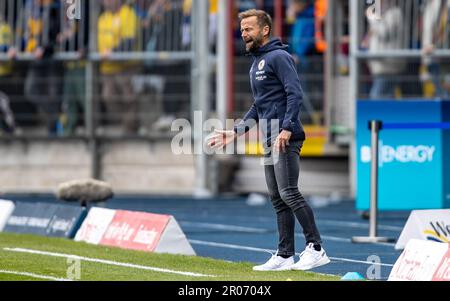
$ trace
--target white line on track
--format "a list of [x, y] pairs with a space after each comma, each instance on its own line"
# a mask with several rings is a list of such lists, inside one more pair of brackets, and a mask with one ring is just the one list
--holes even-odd
[[[366, 222], [353, 222], [349, 221], [333, 220], [317, 218], [316, 221], [319, 226], [323, 225], [334, 226], [339, 226], [351, 228], [364, 229], [369, 229], [369, 222], [365, 223]], [[391, 231], [396, 232], [401, 232], [404, 228], [400, 226], [387, 225], [383, 224], [378, 224], [377, 226], [379, 230]], [[253, 221], [260, 222], [273, 222], [274, 220], [273, 218], [263, 217], [259, 217]], [[249, 217], [240, 215], [235, 215], [232, 217], [236, 220], [237, 219], [244, 221], [248, 221]], [[229, 220], [229, 215], [225, 219]], [[190, 216], [186, 216], [187, 220]], [[220, 216], [223, 218], [225, 216]]]
[[[345, 221], [325, 220], [318, 219], [316, 224], [322, 225], [339, 226], [357, 228], [361, 228], [368, 229], [370, 224], [366, 223], [352, 222]], [[377, 225], [378, 229], [382, 230], [400, 232], [403, 230], [403, 227], [384, 225]]]
[[[238, 226], [233, 225], [217, 224], [211, 223], [193, 222], [183, 221], [179, 223], [181, 226], [192, 227], [197, 227], [205, 229], [218, 230], [249, 233], [265, 233], [277, 230], [259, 228]], [[331, 241], [347, 243], [352, 243], [351, 238], [347, 238], [325, 235], [320, 235], [325, 239]], [[391, 243], [386, 243], [381, 242], [373, 244], [388, 246], [395, 246]], [[295, 233], [296, 236], [302, 237], [302, 234]]]
[[25, 276], [33, 278], [40, 279], [56, 281], [72, 281], [71, 279], [59, 278], [43, 275], [41, 275], [25, 272], [12, 271], [4, 270], [0, 270], [0, 274], [7, 274], [16, 275]]
[[[205, 245], [215, 247], [224, 248], [244, 250], [259, 252], [265, 252], [274, 254], [276, 252], [273, 250], [246, 246], [231, 244], [212, 242], [197, 240], [189, 240], [190, 244]], [[369, 261], [356, 260], [352, 259], [337, 257], [329, 257], [331, 260], [348, 262], [359, 263], [370, 265], [378, 265], [382, 266], [393, 267], [393, 264], [380, 263], [376, 263]], [[295, 254], [300, 255], [300, 252]]]
[[[352, 240], [349, 238], [334, 237], [334, 236], [321, 235], [322, 238], [326, 240], [338, 242], [342, 242], [349, 243], [353, 244]], [[381, 245], [385, 246], [394, 247], [395, 245], [394, 243], [378, 242], [372, 244], [377, 245]], [[296, 233], [295, 236], [302, 237], [305, 235]]]
[[223, 230], [239, 232], [254, 233], [266, 233], [270, 231], [265, 229], [249, 227], [238, 226], [221, 224], [211, 223], [195, 222], [183, 221], [179, 224], [183, 226], [201, 227], [210, 229]]
[[214, 275], [209, 275], [190, 272], [177, 271], [168, 269], [146, 266], [139, 265], [119, 262], [101, 259], [85, 257], [69, 254], [56, 253], [43, 251], [27, 249], [17, 248], [3, 248], [3, 250], [12, 252], [25, 253], [47, 256], [54, 257], [59, 257], [68, 258], [90, 262], [99, 263], [108, 265], [124, 267], [145, 270], [154, 271], [164, 273], [168, 273], [196, 277], [217, 277]]

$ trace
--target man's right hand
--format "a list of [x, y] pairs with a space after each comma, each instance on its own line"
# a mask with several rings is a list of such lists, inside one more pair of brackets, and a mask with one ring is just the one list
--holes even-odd
[[216, 149], [222, 148], [232, 142], [237, 136], [237, 134], [233, 131], [219, 130], [215, 130], [216, 134], [209, 138], [208, 141], [208, 145], [209, 147], [218, 148]]

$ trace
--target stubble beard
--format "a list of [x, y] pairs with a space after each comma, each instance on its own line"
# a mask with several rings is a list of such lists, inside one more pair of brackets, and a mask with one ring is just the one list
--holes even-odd
[[247, 52], [254, 52], [261, 47], [261, 46], [263, 42], [263, 38], [262, 34], [259, 35], [251, 39], [251, 43], [246, 43], [246, 48]]

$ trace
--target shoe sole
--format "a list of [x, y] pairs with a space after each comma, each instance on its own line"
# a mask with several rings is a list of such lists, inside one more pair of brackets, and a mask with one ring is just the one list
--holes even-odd
[[330, 259], [328, 257], [324, 257], [316, 263], [314, 265], [306, 267], [295, 267], [295, 266], [290, 269], [292, 270], [300, 270], [304, 271], [319, 267], [327, 264], [330, 263]]

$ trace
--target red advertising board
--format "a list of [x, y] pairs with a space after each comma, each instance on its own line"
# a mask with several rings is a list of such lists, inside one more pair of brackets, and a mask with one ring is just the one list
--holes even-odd
[[162, 234], [170, 219], [170, 215], [160, 215], [148, 213], [117, 210], [116, 214], [105, 232], [100, 242], [101, 245], [104, 245], [151, 252], [156, 248]]
[[390, 281], [450, 281], [450, 257], [449, 244], [430, 241], [425, 240], [411, 239], [407, 244], [403, 252], [395, 264], [391, 271], [389, 278]]
[[449, 244], [449, 248], [446, 254], [443, 258], [441, 262], [436, 270], [435, 274], [433, 276], [432, 280], [435, 281], [450, 281], [450, 246]]

